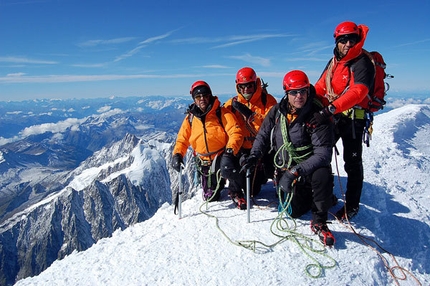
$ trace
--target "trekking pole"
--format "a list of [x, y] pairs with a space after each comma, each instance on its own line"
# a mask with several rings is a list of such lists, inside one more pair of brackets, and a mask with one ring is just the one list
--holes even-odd
[[182, 217], [182, 195], [183, 191], [182, 174], [183, 166], [184, 165], [180, 164], [179, 177], [179, 191], [178, 200], [178, 211], [179, 219], [183, 218]]
[[251, 189], [251, 173], [250, 169], [247, 169], [246, 174], [246, 190], [247, 188], [246, 195], [247, 213], [247, 222], [250, 223], [250, 194], [252, 190]]

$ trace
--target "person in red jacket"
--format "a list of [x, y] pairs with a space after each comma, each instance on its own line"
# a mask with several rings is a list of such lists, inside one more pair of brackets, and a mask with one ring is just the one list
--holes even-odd
[[[243, 158], [249, 154], [258, 131], [265, 117], [272, 107], [277, 104], [276, 99], [263, 88], [260, 77], [258, 77], [254, 69], [248, 67], [244, 67], [238, 70], [235, 81], [237, 94], [223, 105], [230, 109], [235, 115], [243, 133], [244, 140], [239, 153], [238, 157]], [[258, 166], [251, 175], [251, 196], [257, 196], [261, 189], [261, 185], [267, 182], [268, 178], [272, 178], [274, 170], [273, 166], [273, 156], [268, 155], [262, 159]], [[229, 191], [231, 196], [238, 196], [243, 197], [246, 186], [246, 173], [243, 171], [237, 181], [229, 181]]]
[[363, 47], [369, 28], [364, 25], [358, 25], [353, 22], [348, 21], [340, 23], [335, 29], [334, 34], [335, 43], [334, 55], [327, 65], [318, 81], [315, 85], [316, 93], [326, 107], [322, 111], [315, 113], [311, 123], [317, 125], [334, 115], [336, 126], [336, 141], [342, 138], [343, 148], [343, 158], [345, 163], [344, 167], [347, 174], [347, 185], [345, 195], [345, 206], [335, 214], [340, 219], [351, 218], [358, 213], [364, 178], [362, 159], [362, 138], [365, 125], [365, 109], [368, 105], [368, 94], [373, 87], [375, 71], [371, 60], [363, 51]]
[[204, 81], [199, 80], [192, 85], [190, 91], [194, 102], [189, 107], [187, 115], [183, 121], [177, 136], [176, 143], [173, 150], [172, 167], [179, 172], [181, 165], [184, 165], [183, 159], [189, 146], [193, 149], [197, 164], [197, 168], [201, 176], [201, 180], [203, 191], [203, 200], [214, 201], [219, 199], [221, 190], [224, 189], [225, 179], [229, 179], [237, 173], [232, 168], [224, 168], [232, 171], [230, 172], [220, 172], [221, 166], [233, 166], [237, 155], [243, 142], [243, 137], [242, 132], [234, 114], [228, 109], [223, 107], [217, 97], [213, 95], [209, 85]]

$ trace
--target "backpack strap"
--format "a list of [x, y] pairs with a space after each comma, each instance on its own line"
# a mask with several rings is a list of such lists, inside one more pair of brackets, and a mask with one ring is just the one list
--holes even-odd
[[221, 125], [224, 130], [224, 124], [223, 126], [222, 118], [221, 107], [219, 106], [216, 110], [216, 115], [218, 119], [220, 124], [221, 124]]
[[[224, 128], [223, 122], [222, 121], [222, 117], [221, 106], [219, 106], [216, 110], [216, 115], [222, 128]], [[192, 126], [192, 123], [194, 118], [194, 114], [192, 114], [188, 109], [186, 113], [189, 115], [187, 115], [190, 126]]]

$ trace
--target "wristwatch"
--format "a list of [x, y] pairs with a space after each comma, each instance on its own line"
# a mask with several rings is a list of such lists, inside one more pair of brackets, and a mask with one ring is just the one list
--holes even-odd
[[289, 170], [293, 175], [295, 175], [297, 178], [299, 175], [298, 168], [295, 166], [293, 167]]
[[336, 110], [336, 107], [334, 105], [330, 104], [328, 107], [329, 112], [332, 114], [334, 114]]

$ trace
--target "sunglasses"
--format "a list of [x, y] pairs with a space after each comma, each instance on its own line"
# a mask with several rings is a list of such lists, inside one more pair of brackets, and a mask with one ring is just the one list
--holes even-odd
[[207, 98], [211, 95], [209, 94], [198, 94], [194, 96], [195, 101], [196, 100], [199, 100], [203, 98]]
[[349, 41], [351, 45], [355, 45], [358, 41], [358, 37], [355, 35], [343, 35], [345, 36], [341, 36], [341, 37], [338, 41], [338, 43], [345, 44], [349, 42], [347, 41]]
[[242, 84], [238, 84], [238, 87], [243, 90], [244, 89], [248, 88], [249, 89], [254, 87], [254, 83], [252, 82], [248, 83]]
[[295, 97], [295, 95], [296, 97], [299, 93], [303, 95], [307, 94], [308, 90], [308, 88], [301, 88], [303, 89], [294, 90], [290, 90], [285, 93], [287, 94]]

